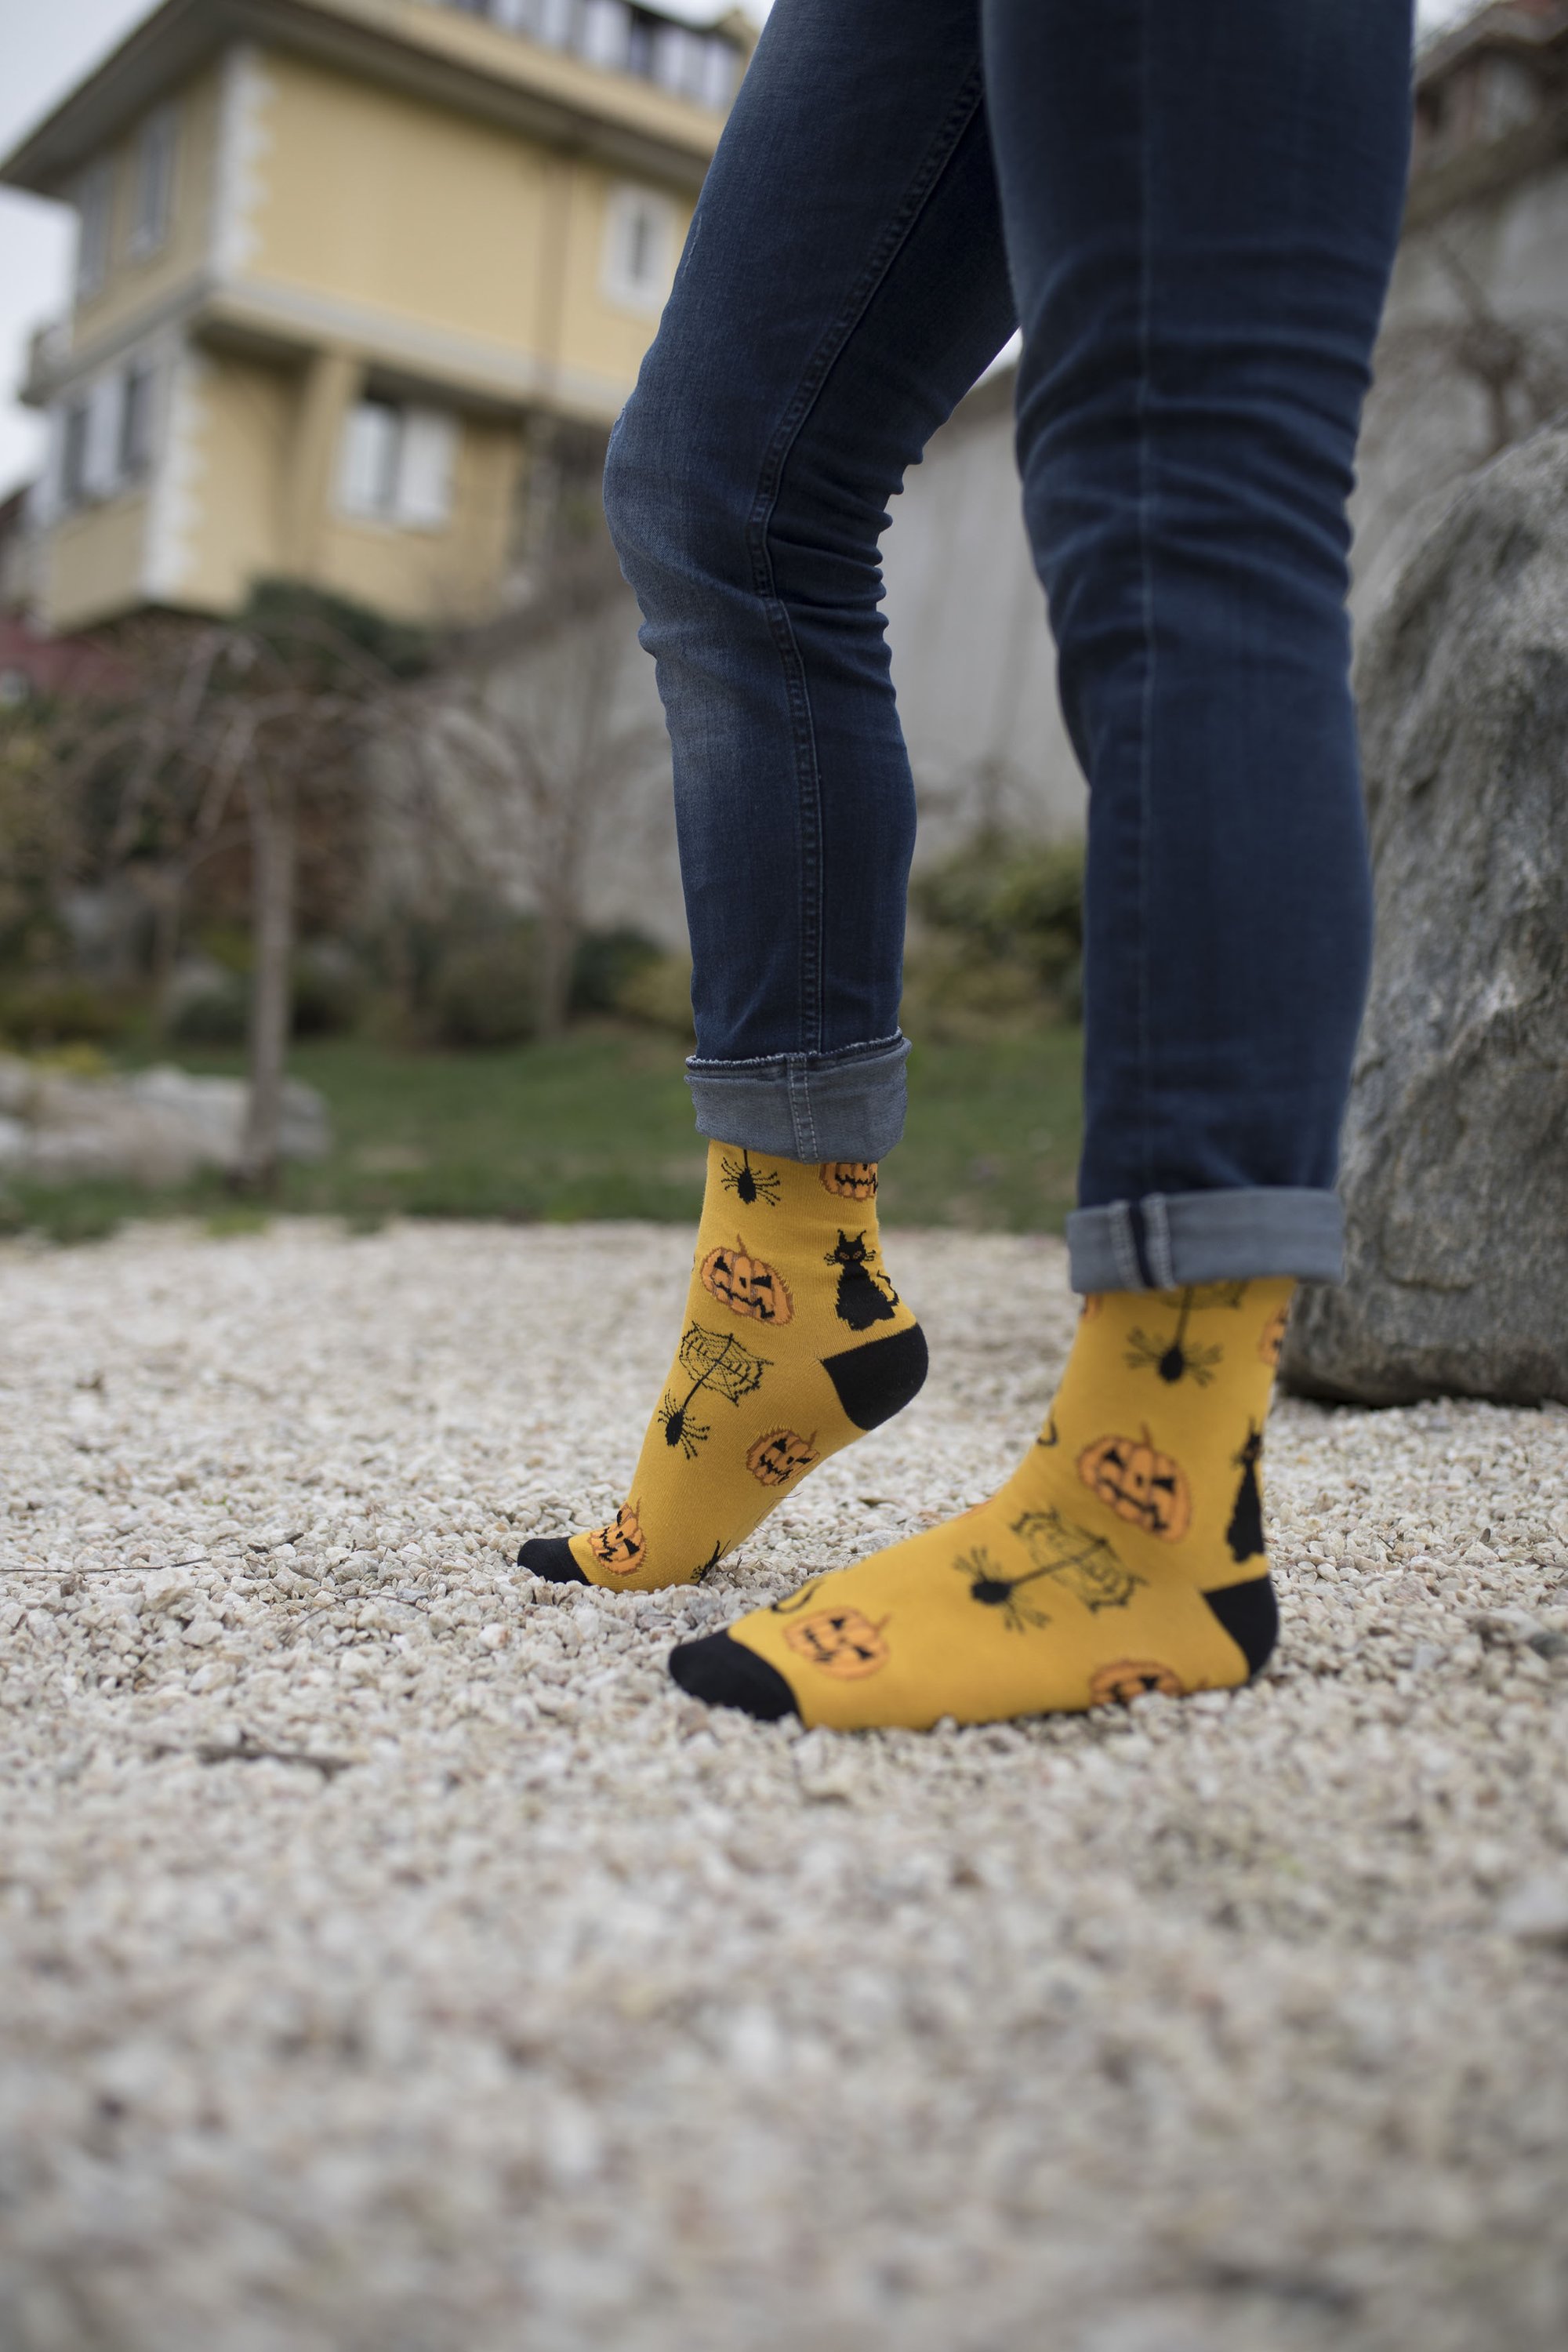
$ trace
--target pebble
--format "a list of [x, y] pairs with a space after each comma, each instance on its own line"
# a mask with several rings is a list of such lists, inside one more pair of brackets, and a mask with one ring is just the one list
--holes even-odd
[[985, 1495], [1034, 1436], [1074, 1327], [1059, 1244], [963, 1234], [892, 1235], [889, 1257], [931, 1333], [933, 1377], [910, 1411], [827, 1465], [704, 1589], [637, 1596], [538, 1588], [514, 1566], [519, 1540], [604, 1515], [627, 1477], [689, 1278], [689, 1237], [669, 1229], [407, 1226], [364, 1237], [301, 1221], [226, 1240], [164, 1224], [72, 1252], [0, 1243], [0, 2336], [6, 2352], [1542, 2352], [1568, 2338], [1560, 2220], [1568, 2198], [1568, 1414], [1454, 1402], [1371, 1412], [1281, 1402], [1269, 1424], [1266, 1493], [1285, 1632], [1278, 1659], [1249, 1691], [1015, 1727], [839, 1738], [700, 1708], [664, 1673], [670, 1643]]
[[1568, 1950], [1568, 1871], [1534, 1875], [1513, 1892], [1500, 1906], [1498, 1924], [1504, 1933], [1521, 1942]]

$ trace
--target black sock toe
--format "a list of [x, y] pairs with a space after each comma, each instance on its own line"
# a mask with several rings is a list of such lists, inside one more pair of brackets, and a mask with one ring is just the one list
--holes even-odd
[[776, 1669], [752, 1651], [721, 1633], [677, 1646], [668, 1661], [671, 1675], [687, 1694], [708, 1703], [737, 1708], [764, 1721], [773, 1721], [797, 1710], [791, 1688]]
[[537, 1577], [556, 1584], [574, 1583], [588, 1585], [590, 1581], [578, 1566], [567, 1540], [563, 1538], [536, 1538], [525, 1542], [520, 1549], [516, 1564]]

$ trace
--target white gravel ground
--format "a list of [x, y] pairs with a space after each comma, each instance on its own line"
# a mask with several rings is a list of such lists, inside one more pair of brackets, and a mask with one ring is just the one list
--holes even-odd
[[1271, 1425], [1268, 1492], [1288, 1632], [1278, 1664], [1251, 1691], [987, 1731], [808, 1736], [699, 1708], [662, 1672], [670, 1641], [988, 1490], [1035, 1430], [1071, 1328], [1059, 1247], [1009, 1239], [895, 1235], [889, 1259], [929, 1324], [935, 1372], [916, 1407], [824, 1471], [708, 1588], [646, 1597], [537, 1590], [510, 1567], [520, 1538], [606, 1514], [629, 1467], [684, 1294], [687, 1241], [671, 1230], [405, 1228], [363, 1239], [297, 1224], [237, 1241], [160, 1227], [77, 1252], [0, 1248], [0, 2352], [1559, 2352], [1568, 2336], [1568, 1415], [1457, 1404], [1372, 1414], [1281, 1405]]

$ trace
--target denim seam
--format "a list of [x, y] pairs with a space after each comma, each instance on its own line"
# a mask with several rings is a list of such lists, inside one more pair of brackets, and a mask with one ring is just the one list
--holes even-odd
[[1143, 1287], [1132, 1232], [1130, 1207], [1124, 1201], [1108, 1204], [1111, 1211], [1110, 1235], [1119, 1271], [1122, 1277], [1121, 1287], [1135, 1291]]
[[821, 782], [813, 718], [799, 648], [784, 602], [775, 592], [769, 541], [772, 520], [788, 458], [828, 375], [909, 236], [984, 97], [984, 72], [978, 61], [962, 86], [897, 210], [837, 317], [818, 342], [764, 456], [748, 529], [756, 592], [763, 602], [784, 673], [797, 767], [802, 854], [800, 1019], [808, 1051], [820, 1051], [825, 1011]]
[[797, 1149], [795, 1156], [802, 1162], [811, 1162], [818, 1159], [809, 1074], [805, 1055], [793, 1055], [787, 1060], [792, 1120]]
[[1149, 1029], [1149, 840], [1151, 817], [1155, 651], [1153, 571], [1151, 517], [1153, 459], [1150, 428], [1152, 320], [1152, 163], [1149, 151], [1152, 43], [1148, 0], [1143, 0], [1140, 21], [1140, 243], [1138, 436], [1138, 507], [1144, 668], [1140, 705], [1141, 723], [1137, 856], [1136, 993], [1138, 1029], [1138, 1122], [1144, 1193], [1152, 1192], [1151, 1104], [1152, 1059]]
[[1145, 1248], [1152, 1278], [1152, 1286], [1157, 1289], [1171, 1289], [1176, 1286], [1170, 1222], [1165, 1197], [1158, 1193], [1146, 1196], [1142, 1203], [1145, 1227]]
[[[685, 1067], [691, 1070], [714, 1071], [758, 1068], [784, 1068], [795, 1057], [785, 1054], [747, 1057], [705, 1058], [692, 1055], [686, 1058]], [[830, 1070], [857, 1057], [864, 1057], [905, 1043], [900, 1030], [885, 1037], [835, 1049], [833, 1055], [817, 1057], [817, 1068]]]

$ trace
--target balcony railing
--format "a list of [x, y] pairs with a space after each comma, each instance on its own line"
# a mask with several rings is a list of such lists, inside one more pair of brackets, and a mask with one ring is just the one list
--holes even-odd
[[597, 68], [630, 74], [715, 111], [726, 111], [733, 96], [742, 61], [736, 47], [722, 32], [679, 24], [632, 0], [436, 0], [436, 4], [487, 19], [501, 28], [548, 47], [569, 51]]

